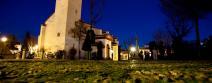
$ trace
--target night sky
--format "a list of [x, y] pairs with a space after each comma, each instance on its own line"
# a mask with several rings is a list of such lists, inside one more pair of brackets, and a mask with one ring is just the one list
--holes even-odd
[[[97, 24], [97, 27], [101, 27], [104, 30], [106, 30], [118, 37], [121, 44], [124, 40], [128, 40], [130, 37], [134, 37], [137, 33], [140, 39], [140, 44], [144, 44], [148, 42], [153, 39], [153, 33], [159, 30], [165, 26], [166, 18], [166, 17], [161, 11], [160, 7], [159, 0], [105, 0], [105, 5], [103, 17], [101, 21]], [[5, 33], [9, 33], [13, 34], [17, 36], [19, 40], [22, 40], [26, 31], [28, 31], [34, 35], [34, 36], [38, 36], [40, 29], [40, 25], [45, 22], [45, 21], [54, 11], [55, 4], [55, 0], [0, 0], [0, 32]], [[202, 39], [210, 35], [212, 35], [212, 15], [208, 15], [206, 19], [200, 21], [200, 25], [201, 37]], [[84, 0], [83, 4], [82, 17], [83, 20], [88, 21], [88, 3], [89, 5], [88, 0]], [[191, 40], [195, 39], [194, 29], [193, 32], [187, 38]]]

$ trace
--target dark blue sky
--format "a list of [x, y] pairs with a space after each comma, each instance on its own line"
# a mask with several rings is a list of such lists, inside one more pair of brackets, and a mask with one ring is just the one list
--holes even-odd
[[[105, 30], [109, 31], [119, 38], [120, 42], [122, 42], [136, 35], [137, 32], [139, 36], [141, 45], [142, 44], [146, 43], [151, 40], [152, 40], [153, 36], [153, 33], [158, 30], [165, 26], [166, 16], [164, 16], [160, 9], [160, 7], [159, 0], [105, 0], [105, 5], [104, 12], [102, 20], [98, 23], [98, 27], [100, 27]], [[26, 31], [30, 31], [33, 35], [38, 36], [40, 29], [40, 25], [45, 22], [45, 21], [54, 11], [55, 4], [55, 0], [0, 0], [0, 32], [7, 33], [15, 34], [19, 39], [23, 38]], [[200, 24], [201, 32], [201, 38], [204, 38], [212, 34], [212, 15], [208, 15], [207, 19], [201, 20]], [[82, 19], [86, 21], [88, 20], [87, 16], [88, 12], [88, 0], [84, 0], [83, 4]], [[190, 39], [194, 39], [194, 33], [191, 33], [188, 38]]]

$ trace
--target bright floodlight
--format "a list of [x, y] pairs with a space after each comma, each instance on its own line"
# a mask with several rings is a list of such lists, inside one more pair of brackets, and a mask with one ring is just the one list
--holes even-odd
[[130, 50], [131, 52], [135, 52], [136, 50], [136, 48], [135, 47], [131, 47]]
[[1, 40], [2, 42], [6, 42], [8, 40], [7, 37], [2, 37]]
[[34, 48], [35, 49], [37, 50], [38, 49], [38, 45], [35, 45]]

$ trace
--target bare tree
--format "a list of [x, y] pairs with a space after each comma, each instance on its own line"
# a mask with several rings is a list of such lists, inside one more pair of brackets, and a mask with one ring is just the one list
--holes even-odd
[[127, 40], [123, 42], [123, 45], [125, 49], [128, 53], [128, 58], [129, 60], [129, 56], [130, 52], [129, 53], [130, 49], [129, 47], [131, 47], [131, 41]]
[[183, 44], [183, 39], [190, 33], [192, 29], [191, 25], [188, 24], [190, 23], [183, 18], [177, 17], [178, 16], [173, 16], [167, 24], [167, 27], [166, 27], [172, 39], [172, 44], [173, 42], [172, 46], [175, 52], [175, 54], [179, 56], [179, 55], [182, 56], [183, 50], [182, 50], [184, 45]]
[[85, 41], [83, 45], [83, 48], [82, 49], [88, 52], [88, 57], [91, 57], [91, 53], [92, 49], [91, 47], [93, 43], [94, 45], [95, 41], [95, 34], [93, 30], [92, 29], [95, 25], [96, 26], [97, 23], [102, 19], [103, 11], [104, 4], [104, 0], [90, 0], [90, 20], [89, 25], [90, 23], [90, 29], [88, 30], [87, 31]]
[[192, 30], [192, 26], [188, 24], [190, 23], [189, 22], [183, 18], [177, 17], [178, 16], [174, 16], [170, 18], [167, 24], [166, 28], [173, 39], [179, 38], [182, 39], [188, 35], [191, 31]]
[[103, 16], [104, 0], [90, 0], [90, 24], [92, 29], [102, 18]]
[[153, 41], [149, 43], [151, 47], [150, 46], [151, 50], [150, 48], [151, 52], [153, 49], [157, 49], [159, 51], [160, 55], [161, 56], [165, 56], [165, 52], [166, 50], [170, 50], [172, 43], [172, 39], [168, 32], [166, 30], [162, 30], [160, 29], [156, 31], [153, 36], [154, 37], [154, 41]]
[[178, 16], [182, 18], [187, 19], [187, 21], [192, 21], [195, 27], [196, 35], [196, 43], [198, 50], [198, 54], [200, 57], [200, 41], [199, 24], [199, 19], [203, 18], [209, 13], [212, 11], [212, 1], [210, 0], [160, 0], [162, 8], [167, 16], [171, 17], [174, 16]]
[[156, 31], [153, 35], [154, 40], [156, 43], [163, 42], [165, 47], [167, 47], [171, 46], [172, 42], [172, 38], [171, 37], [167, 31], [168, 30], [162, 30], [160, 29]]
[[25, 37], [23, 45], [23, 49], [25, 49], [27, 51], [31, 50], [36, 44], [36, 40], [35, 37], [33, 37], [28, 31], [25, 35]]
[[26, 54], [28, 55], [23, 57], [25, 58], [29, 58], [32, 59], [34, 56], [34, 47], [36, 44], [36, 38], [32, 36], [28, 31], [25, 35], [25, 37], [24, 42], [22, 48], [22, 53], [23, 51], [24, 55]]
[[76, 21], [75, 24], [75, 28], [72, 29], [73, 37], [77, 39], [78, 43], [78, 55], [79, 55], [78, 57], [80, 60], [81, 56], [81, 42], [83, 38], [85, 35], [84, 36], [85, 32], [83, 31], [85, 31], [83, 27], [84, 24], [83, 23], [80, 19], [79, 21]]

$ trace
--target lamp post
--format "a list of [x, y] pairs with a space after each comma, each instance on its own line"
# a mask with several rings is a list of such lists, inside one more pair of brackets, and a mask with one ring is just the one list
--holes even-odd
[[4, 43], [8, 40], [7, 37], [3, 37], [2, 36], [1, 41]]
[[4, 48], [6, 41], [7, 43], [8, 38], [4, 36], [4, 37], [1, 38], [1, 42], [3, 43], [3, 48], [1, 50], [1, 54], [0, 56], [2, 59], [3, 55]]

